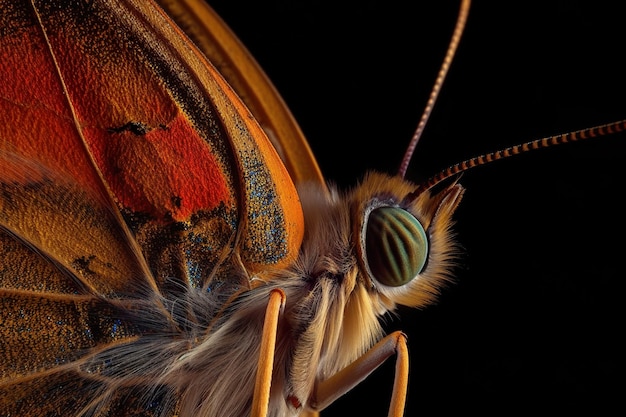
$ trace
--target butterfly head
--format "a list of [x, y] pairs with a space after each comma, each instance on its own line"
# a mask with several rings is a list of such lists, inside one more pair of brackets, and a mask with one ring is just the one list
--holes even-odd
[[352, 234], [363, 279], [367, 287], [374, 289], [383, 297], [392, 302], [414, 307], [422, 306], [434, 300], [439, 288], [450, 279], [458, 249], [454, 242], [452, 230], [452, 216], [462, 197], [463, 188], [455, 182], [436, 193], [426, 191], [414, 197], [415, 185], [397, 177], [371, 173], [354, 192], [351, 199], [353, 230]]

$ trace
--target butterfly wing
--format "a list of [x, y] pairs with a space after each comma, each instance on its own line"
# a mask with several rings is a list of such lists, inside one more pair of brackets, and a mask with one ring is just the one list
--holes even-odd
[[280, 95], [262, 69], [232, 31], [206, 2], [197, 0], [159, 0], [158, 2], [202, 51], [242, 99], [261, 125], [276, 149], [295, 183], [313, 182], [325, 189], [326, 185], [316, 160], [300, 128]]
[[[302, 214], [293, 184], [279, 157], [257, 123], [223, 79], [160, 9], [144, 1], [65, 3], [0, 1], [0, 164], [0, 277], [3, 323], [1, 380], [2, 412], [15, 413], [35, 405], [41, 414], [112, 412], [118, 403], [140, 398], [135, 390], [151, 375], [137, 355], [121, 360], [120, 351], [159, 354], [148, 335], [158, 331], [180, 331], [171, 304], [183, 288], [211, 288], [217, 277], [240, 278], [232, 285], [248, 286], [247, 276], [229, 274], [232, 259], [239, 259], [249, 273], [279, 267], [293, 260], [302, 236]], [[174, 400], [164, 398], [156, 407], [171, 408]], [[150, 398], [161, 398], [156, 385]]]

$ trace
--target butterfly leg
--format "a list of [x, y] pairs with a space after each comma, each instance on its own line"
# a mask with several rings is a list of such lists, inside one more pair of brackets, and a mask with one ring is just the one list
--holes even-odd
[[347, 392], [363, 380], [395, 352], [396, 356], [396, 366], [392, 397], [388, 417], [399, 417], [403, 416], [408, 383], [409, 361], [406, 336], [398, 330], [382, 339], [366, 353], [354, 362], [336, 374], [319, 384], [316, 390], [316, 396], [311, 402], [310, 406], [320, 411], [333, 402], [340, 396]]
[[266, 310], [259, 356], [251, 416], [254, 417], [267, 417], [274, 359], [275, 346], [277, 331], [278, 319], [285, 303], [285, 295], [283, 291], [279, 290], [272, 290]]

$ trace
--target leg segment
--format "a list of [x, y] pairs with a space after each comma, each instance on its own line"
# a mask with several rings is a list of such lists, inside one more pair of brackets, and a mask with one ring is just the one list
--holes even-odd
[[252, 417], [266, 417], [268, 410], [270, 392], [274, 359], [278, 320], [281, 311], [285, 303], [285, 294], [280, 290], [272, 290], [266, 310], [257, 371], [251, 414]]
[[310, 407], [320, 411], [357, 385], [394, 353], [396, 354], [396, 369], [392, 397], [388, 417], [403, 417], [408, 382], [408, 351], [405, 334], [398, 331], [387, 336], [375, 345], [365, 354], [336, 374], [319, 384], [315, 393], [309, 404]]

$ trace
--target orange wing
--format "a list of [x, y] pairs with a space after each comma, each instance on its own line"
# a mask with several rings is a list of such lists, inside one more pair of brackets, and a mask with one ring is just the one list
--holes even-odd
[[[180, 322], [173, 319], [182, 285], [216, 290], [222, 283], [213, 281], [215, 276], [230, 277], [231, 259], [243, 263], [248, 271], [261, 272], [289, 263], [297, 253], [303, 233], [303, 219], [295, 188], [280, 158], [254, 118], [214, 68], [160, 9], [145, 1], [93, 2], [63, 2], [63, 7], [44, 1], [0, 1], [0, 279], [2, 322], [0, 381], [0, 414], [24, 414], [33, 407], [38, 414], [74, 414], [96, 407], [124, 369], [138, 369], [135, 363], [110, 363], [111, 349], [141, 352], [150, 333], [182, 331]], [[119, 386], [107, 403], [113, 415], [152, 415], [139, 404], [141, 392], [134, 386]], [[247, 276], [225, 284], [248, 287]], [[175, 398], [163, 398], [160, 407], [175, 407]], [[159, 387], [153, 387], [153, 398], [159, 398]], [[69, 396], [68, 391], [90, 395]]]
[[286, 105], [265, 73], [237, 37], [222, 20], [203, 0], [158, 0], [159, 3], [202, 51], [243, 100], [265, 131], [280, 155], [293, 180], [297, 184], [303, 182], [314, 182], [325, 189], [326, 185], [316, 160], [300, 128]]
[[[63, 175], [83, 188], [116, 202], [131, 230], [139, 236], [147, 236], [140, 243], [149, 261], [156, 241], [161, 241], [155, 229], [173, 228], [182, 223], [193, 231], [194, 239], [211, 239], [217, 249], [207, 257], [214, 261], [201, 266], [207, 276], [213, 272], [218, 259], [225, 258], [220, 249], [235, 244], [245, 263], [253, 269], [263, 269], [266, 265], [287, 263], [298, 248], [302, 233], [302, 216], [291, 180], [271, 145], [245, 108], [212, 66], [204, 58], [157, 9], [125, 3], [104, 7], [97, 4], [60, 10], [43, 3], [36, 11], [26, 4], [3, 8], [2, 70], [2, 149], [24, 159], [37, 162], [58, 176]], [[149, 262], [153, 273], [160, 266]], [[206, 222], [216, 223], [209, 232]], [[238, 230], [242, 237], [234, 242]]]

